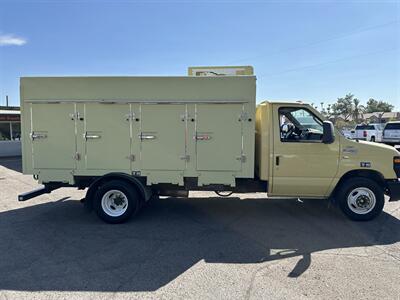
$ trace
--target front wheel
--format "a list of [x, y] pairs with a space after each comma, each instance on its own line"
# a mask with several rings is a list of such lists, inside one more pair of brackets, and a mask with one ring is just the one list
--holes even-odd
[[370, 179], [360, 177], [358, 178], [353, 178], [346, 181], [340, 186], [337, 196], [341, 210], [351, 219], [357, 221], [366, 221], [371, 220], [382, 212], [384, 205], [384, 191], [376, 182]]
[[104, 221], [108, 223], [121, 223], [125, 221], [133, 215], [137, 213], [141, 206], [141, 198], [134, 186], [124, 181], [116, 180], [112, 180], [102, 185], [97, 191], [94, 198], [94, 209], [99, 217]]

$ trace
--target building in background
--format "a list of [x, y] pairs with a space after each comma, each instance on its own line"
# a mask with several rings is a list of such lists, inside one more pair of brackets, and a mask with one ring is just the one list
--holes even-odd
[[373, 113], [366, 113], [362, 114], [362, 117], [365, 122], [372, 123], [386, 123], [390, 121], [396, 121], [400, 120], [400, 112], [375, 112]]
[[20, 143], [21, 135], [20, 111], [19, 107], [0, 106], [0, 157], [11, 156], [21, 156], [21, 141]]

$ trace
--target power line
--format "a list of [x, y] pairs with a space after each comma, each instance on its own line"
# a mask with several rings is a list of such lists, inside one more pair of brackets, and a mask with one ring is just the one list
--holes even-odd
[[346, 57], [322, 63], [314, 64], [301, 67], [288, 69], [281, 72], [276, 73], [272, 74], [263, 74], [256, 77], [259, 78], [267, 78], [274, 77], [278, 75], [292, 72], [300, 70], [311, 69], [320, 66], [328, 65], [334, 63], [356, 58], [373, 55], [380, 53], [387, 52], [399, 49], [395, 47], [390, 48], [367, 53], [356, 55]]
[[316, 45], [334, 40], [341, 39], [350, 36], [358, 34], [364, 32], [373, 30], [379, 28], [388, 26], [399, 22], [396, 20], [392, 21], [388, 22], [371, 26], [363, 27], [360, 28], [341, 35], [334, 36], [330, 38], [319, 40], [302, 45], [294, 47], [290, 47], [285, 49], [276, 50], [271, 53], [245, 58], [244, 58], [227, 64], [234, 64], [239, 62], [257, 59], [262, 57], [275, 55], [294, 50], [298, 49], [307, 48]]

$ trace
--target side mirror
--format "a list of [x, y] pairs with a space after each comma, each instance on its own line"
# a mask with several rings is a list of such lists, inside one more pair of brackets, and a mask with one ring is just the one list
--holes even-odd
[[329, 144], [333, 143], [335, 139], [333, 123], [330, 121], [324, 121], [323, 124], [323, 133], [322, 142], [325, 144]]

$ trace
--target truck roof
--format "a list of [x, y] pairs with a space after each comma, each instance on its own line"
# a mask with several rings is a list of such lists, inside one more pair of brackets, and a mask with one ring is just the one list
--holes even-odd
[[256, 76], [251, 76], [243, 75], [239, 76], [81, 76], [73, 77], [69, 76], [51, 77], [21, 77], [20, 81], [21, 93], [21, 101], [90, 101], [113, 101], [146, 102], [152, 101], [163, 102], [194, 102], [198, 101], [217, 102], [250, 102], [255, 103], [256, 85]]
[[268, 103], [272, 104], [295, 105], [310, 105], [307, 102], [291, 100], [292, 101], [278, 100], [266, 100], [264, 101], [263, 101], [259, 104]]

